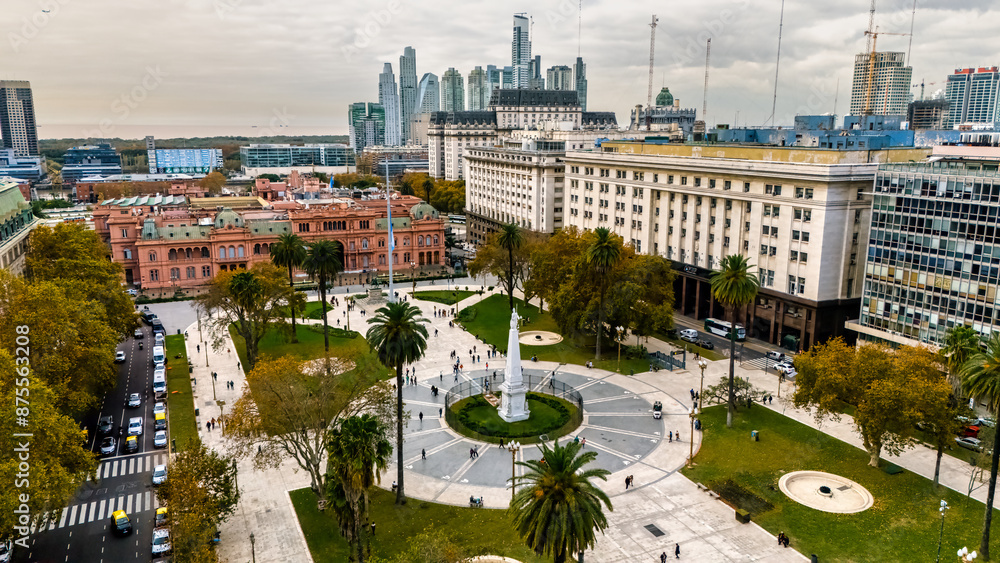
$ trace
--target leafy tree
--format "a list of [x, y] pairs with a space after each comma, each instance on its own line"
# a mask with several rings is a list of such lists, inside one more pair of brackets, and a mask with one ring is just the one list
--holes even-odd
[[596, 340], [596, 357], [599, 361], [601, 357], [601, 337], [604, 330], [605, 308], [606, 296], [612, 271], [618, 264], [622, 255], [622, 240], [608, 229], [601, 227], [594, 230], [595, 238], [586, 251], [586, 260], [596, 278], [600, 301], [598, 312], [598, 318]]
[[385, 425], [392, 421], [392, 392], [388, 383], [381, 379], [382, 369], [371, 356], [318, 360], [304, 365], [300, 359], [288, 356], [276, 359], [264, 358], [247, 374], [248, 390], [232, 406], [223, 431], [229, 449], [236, 457], [253, 460], [256, 469], [275, 468], [290, 456], [310, 476], [312, 490], [325, 501], [329, 490], [323, 464], [327, 457], [327, 445], [341, 420], [363, 412], [373, 414]]
[[[0, 537], [13, 538], [27, 534], [16, 533], [15, 526], [24, 525], [18, 521], [19, 514], [14, 512], [21, 504], [20, 495], [31, 492], [27, 504], [34, 523], [39, 523], [44, 514], [57, 515], [70, 500], [88, 475], [96, 469], [97, 463], [87, 445], [78, 425], [73, 419], [59, 411], [57, 398], [31, 370], [30, 365], [15, 361], [10, 351], [17, 349], [12, 344], [18, 332], [4, 328], [0, 356], [0, 398], [5, 406], [0, 412], [0, 447], [5, 453], [0, 459], [0, 475], [6, 485], [0, 489]], [[20, 473], [18, 454], [23, 451], [30, 452], [30, 490], [16, 474]], [[30, 411], [27, 415], [28, 426], [18, 425], [19, 408], [26, 408], [30, 404]], [[28, 336], [33, 348], [35, 335], [30, 324]], [[33, 351], [29, 357], [18, 353], [17, 360], [28, 357], [33, 361], [36, 356]], [[19, 437], [17, 433], [32, 433], [34, 438]]]
[[610, 304], [608, 319], [611, 325], [625, 327], [638, 337], [649, 337], [654, 333], [668, 329], [672, 325], [674, 297], [673, 290], [674, 273], [670, 263], [664, 258], [653, 255], [637, 255], [629, 246], [624, 252], [620, 267], [614, 273], [613, 282], [610, 287], [608, 300]]
[[920, 421], [921, 392], [927, 387], [926, 382], [941, 380], [938, 361], [927, 349], [904, 346], [897, 351], [873, 344], [864, 344], [857, 348], [846, 345], [842, 339], [836, 338], [822, 344], [814, 345], [809, 352], [800, 355], [795, 359], [797, 387], [792, 400], [796, 407], [815, 407], [817, 418], [828, 415], [837, 420], [846, 406], [854, 406], [853, 422], [870, 457], [870, 466], [877, 467], [882, 450], [897, 455], [914, 442], [904, 434], [912, 425]]
[[508, 256], [507, 277], [505, 284], [508, 291], [510, 310], [514, 311], [513, 294], [513, 290], [516, 282], [515, 271], [514, 251], [522, 246], [524, 242], [524, 234], [516, 224], [511, 223], [503, 226], [498, 233], [496, 239], [498, 246], [506, 251]]
[[328, 184], [330, 180], [329, 176], [327, 173], [319, 172], [315, 172], [314, 175], [320, 182], [324, 184]]
[[511, 479], [512, 485], [521, 487], [515, 494], [508, 511], [513, 517], [516, 530], [530, 548], [541, 556], [553, 556], [555, 563], [562, 563], [574, 553], [596, 546], [595, 530], [602, 531], [608, 526], [601, 503], [610, 511], [614, 509], [607, 495], [591, 482], [591, 478], [607, 481], [608, 469], [583, 469], [597, 458], [597, 452], [591, 450], [580, 455], [581, 444], [572, 441], [562, 447], [557, 439], [551, 449], [544, 441], [541, 446], [542, 459], [516, 462], [526, 470], [524, 474]]
[[110, 260], [108, 247], [95, 232], [78, 223], [60, 223], [54, 227], [40, 226], [31, 232], [27, 262], [27, 277], [31, 282], [52, 281], [63, 287], [71, 299], [89, 302], [87, 306], [95, 309], [95, 313], [123, 339], [130, 337], [138, 322], [133, 303], [121, 283], [123, 272], [122, 266]]
[[970, 326], [964, 325], [951, 328], [946, 332], [944, 346], [940, 351], [954, 384], [959, 388], [961, 384], [960, 371], [971, 357], [982, 349], [982, 341], [980, 335]]
[[16, 277], [5, 270], [0, 270], [0, 348], [13, 351], [16, 347], [17, 326], [28, 326], [30, 331], [30, 357], [34, 377], [44, 383], [53, 395], [53, 402], [59, 411], [77, 418], [99, 404], [101, 397], [115, 385], [117, 374], [113, 361], [119, 336], [105, 321], [102, 308], [91, 301], [74, 299], [57, 281], [38, 281], [29, 284], [25, 278]]
[[[967, 359], [960, 371], [962, 388], [968, 395], [986, 403], [991, 412], [1000, 414], [1000, 332], [993, 332], [986, 344], [985, 350], [977, 351]], [[1000, 448], [994, 446], [991, 458], [989, 484], [987, 490], [987, 500], [980, 549], [980, 553], [985, 561], [989, 561], [989, 542], [998, 468], [1000, 461]], [[1000, 443], [1000, 424], [994, 427], [994, 444]]]
[[361, 523], [367, 520], [369, 492], [380, 480], [380, 475], [387, 467], [392, 451], [392, 444], [388, 438], [389, 428], [381, 421], [370, 414], [363, 414], [345, 419], [341, 422], [340, 429], [334, 431], [329, 443], [328, 483], [335, 481], [339, 483], [350, 508], [351, 521], [347, 527], [348, 533], [344, 535], [355, 548], [358, 562], [364, 562], [364, 553], [362, 543], [363, 528]]
[[[277, 266], [287, 268], [289, 286], [294, 293], [294, 285], [293, 270], [302, 266], [306, 257], [306, 249], [303, 239], [294, 233], [284, 233], [279, 236], [277, 241], [270, 246], [270, 254], [272, 262]], [[295, 304], [289, 303], [291, 322], [291, 336], [292, 342], [298, 342], [295, 324]]]
[[[524, 244], [525, 236], [516, 225], [506, 225], [503, 231], [496, 232], [489, 238], [487, 242], [478, 248], [476, 258], [469, 262], [468, 266], [470, 275], [474, 277], [491, 274], [497, 277], [504, 290], [509, 295], [510, 305], [513, 311], [513, 292], [524, 278], [529, 265], [529, 256]], [[514, 237], [516, 232], [518, 240], [510, 240], [511, 248], [505, 247], [502, 240], [507, 230], [511, 231], [505, 236]]]
[[[733, 393], [737, 404], [746, 404], [749, 399], [756, 402], [761, 402], [769, 393], [754, 386], [747, 380], [740, 378], [736, 378]], [[718, 384], [707, 387], [702, 393], [701, 404], [706, 405], [728, 403], [729, 399], [729, 381], [727, 377], [723, 376]]]
[[272, 182], [280, 182], [280, 178], [277, 174], [266, 173], [265, 174], [261, 174], [256, 177], [259, 179], [266, 179]]
[[404, 364], [412, 364], [421, 358], [426, 351], [428, 334], [425, 324], [430, 321], [420, 316], [420, 309], [406, 302], [394, 302], [379, 308], [374, 316], [368, 321], [371, 326], [367, 332], [366, 338], [372, 350], [376, 352], [381, 362], [386, 366], [394, 368], [396, 372], [396, 426], [397, 478], [398, 482], [396, 504], [405, 504], [404, 483], [403, 436], [403, 402], [402, 398], [403, 378], [402, 372]]
[[[309, 276], [318, 282], [321, 303], [326, 304], [326, 286], [337, 274], [343, 270], [343, 265], [341, 260], [342, 248], [340, 242], [328, 240], [320, 240], [312, 242], [307, 250], [305, 258], [302, 264]], [[324, 329], [324, 337], [325, 351], [329, 353], [329, 332], [327, 316], [325, 313], [322, 317]]]
[[218, 561], [210, 542], [217, 527], [234, 513], [240, 496], [236, 481], [235, 460], [208, 448], [197, 439], [188, 448], [172, 459], [167, 481], [157, 489], [157, 497], [161, 505], [168, 506], [167, 520], [171, 530], [171, 545], [176, 561], [212, 562]]
[[259, 358], [259, 343], [270, 329], [285, 324], [282, 308], [291, 291], [285, 282], [283, 270], [267, 262], [256, 264], [249, 270], [219, 272], [210, 283], [207, 292], [197, 299], [208, 313], [208, 323], [214, 334], [213, 346], [220, 348], [226, 340], [227, 330], [230, 325], [245, 342], [247, 358], [247, 371], [252, 371]]
[[539, 244], [530, 245], [530, 252], [529, 256], [531, 275], [524, 283], [524, 291], [527, 302], [532, 295], [540, 297], [540, 311], [546, 300], [552, 300], [562, 284], [570, 279], [575, 262], [585, 251], [580, 231], [576, 227], [570, 226], [559, 230], [551, 237]]
[[748, 261], [743, 255], [734, 254], [725, 256], [720, 265], [720, 269], [711, 273], [710, 278], [712, 294], [727, 310], [731, 322], [733, 326], [730, 335], [729, 374], [731, 395], [727, 415], [727, 427], [731, 427], [735, 406], [732, 391], [734, 386], [736, 329], [738, 315], [742, 308], [754, 302], [759, 286], [759, 282], [755, 274], [751, 273]]
[[211, 172], [208, 174], [198, 182], [199, 186], [205, 189], [208, 193], [213, 195], [221, 193], [227, 181], [226, 177], [220, 172], [216, 170]]

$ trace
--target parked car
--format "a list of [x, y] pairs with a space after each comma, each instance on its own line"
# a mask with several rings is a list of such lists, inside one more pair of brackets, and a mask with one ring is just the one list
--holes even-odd
[[124, 536], [130, 535], [133, 530], [132, 525], [127, 515], [124, 510], [116, 510], [111, 517], [111, 530], [115, 535]]
[[679, 332], [680, 339], [692, 343], [697, 343], [698, 339], [698, 332], [693, 329], [684, 329]]
[[152, 553], [153, 557], [159, 557], [168, 554], [171, 549], [169, 534], [169, 530], [165, 528], [158, 528], [153, 531], [152, 540]]
[[154, 417], [158, 414], [165, 414], [166, 410], [166, 406], [164, 402], [160, 401], [154, 404], [153, 411]]
[[979, 439], [972, 437], [956, 437], [955, 440], [958, 446], [964, 448], [972, 450], [977, 452], [982, 451], [982, 447], [981, 442]]
[[166, 526], [167, 520], [167, 507], [160, 507], [156, 509], [154, 520], [154, 528], [158, 528]]
[[135, 289], [128, 289], [127, 292], [127, 294], [134, 297], [138, 295], [138, 291]]
[[143, 432], [143, 417], [132, 417], [129, 419], [127, 435], [132, 436], [141, 436]]
[[116, 353], [114, 362], [117, 363], [122, 363], [126, 361], [126, 356], [124, 351], [117, 351]]
[[714, 350], [714, 344], [712, 341], [705, 339], [700, 339], [702, 340], [698, 340], [697, 344], [703, 348], [707, 350]]
[[661, 419], [662, 415], [662, 402], [658, 401], [655, 401], [653, 407], [653, 419]]
[[154, 447], [159, 448], [165, 448], [167, 445], [167, 434], [165, 430], [155, 431], [154, 438]]
[[141, 395], [138, 393], [133, 393], [129, 395], [127, 402], [127, 406], [130, 408], [137, 408], [141, 406]]
[[165, 482], [167, 478], [167, 465], [157, 465], [154, 469], [152, 476], [152, 485], [159, 485]]
[[116, 442], [114, 437], [108, 436], [102, 439], [100, 447], [100, 454], [104, 456], [114, 455], [116, 448]]
[[790, 359], [783, 353], [778, 351], [773, 350], [766, 352], [766, 358], [772, 361], [779, 362], [783, 362]]
[[107, 435], [112, 433], [114, 428], [113, 417], [110, 415], [106, 415], [99, 418], [98, 429], [99, 434]]

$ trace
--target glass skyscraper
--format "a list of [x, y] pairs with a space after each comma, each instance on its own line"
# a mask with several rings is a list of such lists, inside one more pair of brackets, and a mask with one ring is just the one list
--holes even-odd
[[26, 157], [39, 155], [37, 132], [32, 94], [29, 81], [14, 81], [0, 80], [0, 136], [2, 134], [3, 148], [13, 148], [16, 156]]

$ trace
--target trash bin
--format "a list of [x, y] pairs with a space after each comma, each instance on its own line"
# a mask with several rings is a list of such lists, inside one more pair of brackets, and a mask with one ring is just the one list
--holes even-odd
[[182, 329], [177, 329], [177, 333], [178, 335], [183, 334]]
[[694, 425], [696, 430], [701, 430], [701, 426], [700, 419], [696, 419], [695, 421], [695, 425]]
[[200, 413], [200, 409], [196, 407], [195, 410], [195, 416], [198, 417]]
[[759, 433], [756, 429], [751, 432], [751, 437], [754, 442], [759, 441]]
[[812, 554], [811, 557], [811, 563], [818, 563], [818, 556], [814, 554]]

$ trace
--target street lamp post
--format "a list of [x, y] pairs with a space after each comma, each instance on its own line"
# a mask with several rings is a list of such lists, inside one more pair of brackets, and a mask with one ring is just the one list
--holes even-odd
[[621, 372], [620, 364], [621, 354], [621, 341], [625, 327], [617, 326], [616, 329], [616, 333], [618, 344], [618, 358], [617, 362], [618, 364], [617, 371]]
[[941, 545], [943, 537], [943, 533], [944, 523], [946, 511], [950, 508], [945, 500], [940, 501], [939, 511], [941, 515], [941, 524], [940, 528], [938, 546], [936, 559], [936, 563], [940, 563]]
[[513, 441], [507, 445], [507, 449], [511, 452], [512, 458], [512, 478], [511, 482], [512, 496], [512, 503], [516, 489], [514, 480], [516, 476], [516, 453], [521, 449], [521, 445], [518, 441]]
[[966, 546], [957, 551], [957, 553], [963, 563], [972, 563], [978, 556], [976, 551], [969, 552]]
[[250, 537], [251, 546], [252, 550], [252, 559], [253, 563], [255, 563], [255, 536], [253, 532], [252, 531], [249, 537]]
[[239, 489], [238, 484], [238, 472], [237, 463], [235, 459], [233, 459], [232, 464], [232, 470], [234, 478], [235, 487], [238, 493]]
[[691, 428], [689, 433], [690, 439], [688, 464], [689, 468], [693, 463], [694, 424], [697, 406], [697, 413], [700, 414], [701, 410], [702, 399], [701, 392], [703, 391], [704, 371], [707, 366], [707, 362], [703, 359], [698, 362], [701, 372], [701, 380], [698, 397], [689, 414]]
[[412, 288], [411, 297], [415, 292], [416, 285], [415, 276], [415, 270], [416, 264], [413, 260], [410, 263], [411, 276]]

